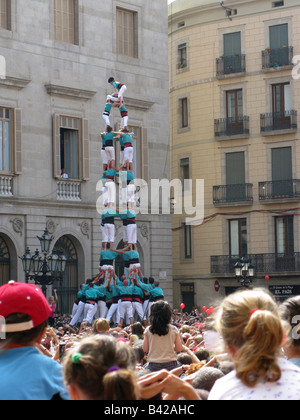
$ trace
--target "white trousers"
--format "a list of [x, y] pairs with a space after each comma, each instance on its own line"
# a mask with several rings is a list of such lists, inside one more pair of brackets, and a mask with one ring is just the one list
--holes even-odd
[[121, 149], [120, 154], [120, 165], [123, 165], [124, 163], [124, 150], [122, 151]]
[[106, 317], [108, 310], [105, 301], [98, 301], [97, 305], [96, 318], [106, 318]]
[[132, 302], [133, 312], [133, 316], [135, 313], [136, 312], [138, 316], [139, 317], [141, 322], [143, 321], [144, 313], [143, 308], [143, 304], [138, 302]]
[[84, 317], [83, 322], [88, 322], [86, 323], [92, 324], [93, 322], [94, 317], [97, 311], [97, 306], [98, 305], [94, 304], [95, 305], [87, 303], [85, 304], [84, 313]]
[[74, 303], [71, 316], [72, 318], [73, 319], [76, 314], [76, 313], [78, 309], [78, 304], [76, 303]]
[[107, 198], [107, 202], [110, 203], [115, 204], [116, 202], [116, 185], [114, 181], [110, 181], [110, 180], [106, 182], [105, 187], [106, 185]]
[[106, 227], [101, 225], [102, 243], [106, 243], [108, 242], [105, 229], [105, 228]]
[[124, 93], [126, 92], [127, 88], [126, 84], [125, 86], [124, 84], [119, 91], [118, 94], [118, 98], [121, 98], [123, 100]]
[[115, 150], [113, 146], [107, 146], [109, 147], [105, 147], [105, 150], [107, 157], [108, 162], [114, 160], [115, 160]]
[[70, 323], [70, 326], [75, 326], [75, 325], [83, 320], [84, 314], [85, 303], [81, 301], [80, 301], [78, 305], [78, 307], [76, 313], [72, 319]]
[[129, 318], [133, 318], [133, 311], [132, 302], [130, 301], [121, 301], [120, 306], [120, 318], [125, 319], [125, 317], [127, 314]]
[[115, 240], [115, 225], [113, 224], [104, 224], [105, 234], [106, 243], [107, 242], [114, 242]]
[[121, 129], [125, 128], [126, 126], [127, 128], [128, 122], [128, 116], [125, 116], [121, 118]]
[[102, 114], [103, 118], [104, 122], [105, 122], [106, 126], [110, 126], [110, 116], [103, 113], [103, 116]]
[[135, 185], [133, 184], [129, 184], [127, 187], [127, 202], [130, 203], [134, 203], [135, 201]]
[[119, 307], [118, 303], [113, 303], [110, 307], [106, 316], [107, 321], [110, 323], [114, 315], [117, 314], [116, 318], [116, 322], [119, 322], [118, 311], [118, 307]]
[[137, 225], [135, 224], [128, 224], [127, 227], [127, 233], [128, 243], [131, 244], [136, 244], [137, 242]]
[[119, 91], [118, 93], [118, 97], [114, 97], [113, 95], [108, 95], [107, 97], [107, 101], [108, 99], [113, 101], [115, 102], [118, 102], [121, 97], [122, 101], [123, 99], [124, 94], [127, 89], [127, 86], [125, 85], [123, 85]]
[[103, 165], [107, 165], [108, 164], [107, 155], [105, 150], [101, 149], [101, 156]]
[[130, 147], [125, 147], [124, 152], [124, 162], [130, 161], [128, 162], [131, 163], [133, 162], [133, 147], [129, 146]]
[[145, 300], [143, 304], [143, 320], [146, 320], [147, 321], [149, 317], [149, 310], [150, 300], [148, 299], [149, 300]]

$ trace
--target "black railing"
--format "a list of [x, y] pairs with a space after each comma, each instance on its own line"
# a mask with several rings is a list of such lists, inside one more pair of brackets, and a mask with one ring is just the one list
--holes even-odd
[[261, 132], [264, 132], [280, 130], [286, 130], [297, 129], [297, 110], [290, 110], [283, 113], [278, 112], [263, 114], [260, 115], [261, 128]]
[[263, 200], [286, 199], [300, 199], [300, 180], [294, 179], [290, 179], [291, 180], [267, 181], [263, 182], [259, 182], [259, 200], [263, 201]]
[[[294, 253], [290, 254], [252, 254], [247, 256], [253, 265], [256, 273], [267, 274], [287, 274], [293, 272], [300, 272], [300, 253]], [[230, 256], [223, 255], [219, 256], [211, 256], [211, 274], [220, 275], [235, 275], [235, 264], [241, 258], [238, 256]]]
[[238, 135], [249, 135], [249, 116], [242, 116], [240, 117], [233, 117], [217, 119], [214, 121], [215, 133], [215, 137], [220, 137]]
[[252, 192], [253, 184], [233, 184], [231, 185], [222, 185], [213, 187], [213, 201], [215, 205], [238, 202], [253, 202], [253, 194]]
[[293, 47], [289, 47], [287, 46], [277, 49], [271, 49], [269, 48], [263, 51], [262, 52], [262, 68], [264, 69], [277, 68], [285, 66], [289, 66], [293, 64], [292, 62], [293, 58]]
[[246, 70], [245, 59], [245, 55], [243, 54], [235, 54], [237, 55], [229, 56], [223, 56], [221, 57], [216, 59], [217, 69], [217, 77], [219, 77], [225, 75], [233, 74], [238, 73], [244, 73]]

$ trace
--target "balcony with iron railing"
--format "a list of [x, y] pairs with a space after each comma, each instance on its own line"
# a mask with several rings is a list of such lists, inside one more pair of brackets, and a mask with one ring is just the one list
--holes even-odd
[[275, 112], [263, 114], [260, 115], [260, 119], [261, 131], [262, 135], [266, 136], [269, 135], [282, 134], [282, 132], [293, 132], [297, 130], [297, 110], [286, 111], [281, 113], [279, 112]]
[[[270, 254], [252, 254], [247, 256], [253, 265], [256, 273], [260, 273], [261, 275], [268, 274], [282, 276], [294, 275], [296, 273], [300, 273], [300, 253], [297, 252], [289, 254], [278, 254], [274, 253]], [[220, 255], [218, 256], [211, 256], [211, 273], [217, 277], [232, 277], [235, 273], [235, 265], [240, 258], [239, 256]]]
[[216, 207], [228, 206], [233, 204], [246, 205], [251, 205], [253, 201], [253, 195], [252, 190], [253, 188], [253, 184], [246, 183], [244, 184], [239, 184], [225, 185], [213, 186], [213, 202]]
[[259, 182], [259, 200], [262, 201], [283, 200], [292, 199], [296, 200], [300, 200], [300, 180], [296, 179], [288, 179], [290, 180], [267, 181]]
[[243, 73], [245, 73], [246, 69], [246, 63], [245, 65], [246, 60], [244, 54], [235, 54], [237, 55], [229, 56], [220, 56], [222, 57], [216, 59], [217, 74], [217, 78], [222, 78], [227, 76], [232, 75]]
[[239, 117], [232, 117], [217, 119], [215, 119], [214, 124], [215, 138], [218, 140], [226, 140], [230, 137], [239, 138], [245, 138], [249, 136], [249, 116], [241, 116]]
[[282, 68], [288, 66], [288, 67], [293, 66], [293, 47], [289, 46], [283, 46], [282, 48], [274, 49], [268, 48], [262, 51], [262, 66], [263, 70], [268, 71], [277, 70]]

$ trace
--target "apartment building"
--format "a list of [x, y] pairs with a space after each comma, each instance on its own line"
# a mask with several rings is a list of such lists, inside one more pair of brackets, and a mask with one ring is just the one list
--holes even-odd
[[[97, 273], [101, 248], [101, 218], [96, 209], [96, 203], [101, 193], [97, 185], [102, 176], [101, 146], [100, 135], [106, 126], [102, 118], [107, 94], [113, 93], [107, 79], [112, 76], [126, 84], [128, 88], [125, 99], [129, 115], [129, 126], [134, 132], [135, 173], [137, 177], [149, 182], [153, 178], [169, 178], [168, 44], [167, 5], [158, 0], [147, 2], [140, 0], [108, 0], [99, 2], [92, 0], [0, 0], [0, 249], [0, 285], [12, 278], [23, 282], [25, 278], [20, 258], [28, 246], [32, 254], [41, 247], [37, 236], [42, 236], [45, 227], [53, 238], [50, 248], [63, 253], [67, 258], [67, 267], [62, 284], [53, 285], [58, 289], [60, 311], [69, 312], [80, 284]], [[138, 245], [144, 275], [160, 279], [167, 298], [172, 303], [171, 217], [167, 215], [138, 214]], [[116, 222], [116, 247], [121, 247], [123, 235], [121, 222]], [[111, 123], [117, 130], [120, 125], [120, 114], [117, 108], [111, 112]], [[118, 274], [122, 273], [122, 260], [117, 260], [116, 267]], [[60, 177], [63, 169], [68, 173], [68, 179]]]
[[169, 5], [170, 122], [171, 150], [171, 172], [173, 178], [192, 179], [204, 179], [204, 222], [198, 226], [185, 225], [185, 215], [173, 215], [173, 266], [175, 303], [185, 302], [187, 307], [207, 305], [235, 290], [240, 284], [235, 275], [235, 265], [244, 257], [250, 261], [254, 270], [254, 286], [267, 287], [280, 300], [300, 293], [300, 239], [299, 230], [300, 174], [300, 146], [299, 127], [300, 83], [297, 64], [300, 52], [300, 7], [297, 1], [248, 0], [242, 1], [187, 1], [177, 0]]

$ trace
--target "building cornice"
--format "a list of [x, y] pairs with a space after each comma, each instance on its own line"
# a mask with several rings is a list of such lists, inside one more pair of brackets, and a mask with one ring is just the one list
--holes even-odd
[[132, 98], [126, 97], [126, 107], [132, 108], [134, 109], [146, 111], [150, 109], [154, 104], [154, 102], [143, 100]]
[[0, 79], [0, 87], [19, 90], [23, 89], [32, 81], [28, 79], [27, 79], [11, 77], [10, 76], [6, 76], [5, 79]]
[[88, 90], [86, 90], [75, 88], [65, 86], [61, 86], [52, 84], [46, 84], [45, 86], [47, 93], [51, 96], [55, 96], [64, 97], [81, 100], [87, 101], [93, 98], [97, 92]]

